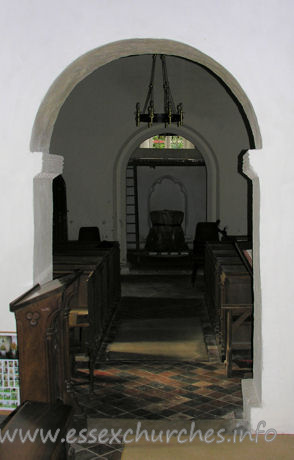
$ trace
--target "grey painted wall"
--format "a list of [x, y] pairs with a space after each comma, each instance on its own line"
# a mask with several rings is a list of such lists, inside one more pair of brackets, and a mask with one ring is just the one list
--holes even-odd
[[[145, 55], [120, 59], [97, 70], [76, 86], [62, 107], [55, 125], [49, 152], [65, 156], [64, 176], [67, 186], [69, 238], [77, 238], [79, 227], [85, 225], [98, 225], [103, 238], [112, 239], [115, 235], [115, 203], [113, 182], [115, 165], [122, 147], [138, 130], [135, 126], [134, 115], [136, 102], [144, 103], [149, 81], [152, 56]], [[219, 183], [216, 200], [219, 200], [218, 216], [231, 234], [241, 234], [247, 232], [247, 182], [238, 172], [238, 156], [241, 151], [249, 148], [249, 140], [243, 121], [236, 105], [221, 83], [203, 68], [187, 60], [168, 56], [167, 62], [170, 84], [176, 104], [181, 101], [184, 105], [184, 124], [192, 129], [203, 139], [216, 158]], [[156, 97], [161, 93], [161, 70], [158, 65], [155, 86], [155, 109], [162, 111], [162, 101]], [[170, 131], [159, 125], [159, 132]]]

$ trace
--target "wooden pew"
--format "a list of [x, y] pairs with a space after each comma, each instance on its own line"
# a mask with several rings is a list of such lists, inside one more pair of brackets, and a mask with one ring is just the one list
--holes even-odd
[[206, 297], [209, 315], [212, 325], [216, 325], [216, 313], [219, 306], [219, 299], [218, 288], [219, 282], [217, 274], [216, 262], [218, 257], [227, 258], [237, 257], [237, 252], [232, 243], [207, 243], [205, 250], [205, 277]]
[[[82, 249], [80, 244], [74, 244], [67, 246], [66, 244], [58, 253], [54, 255], [54, 277], [72, 270], [79, 269], [81, 272], [79, 293], [76, 304], [72, 305], [70, 320], [70, 324], [71, 328], [76, 329], [81, 328], [86, 331], [82, 340], [83, 349], [89, 356], [90, 379], [91, 389], [93, 389], [95, 362], [105, 334], [112, 320], [112, 318], [120, 297], [119, 251], [117, 244], [109, 248], [93, 248], [88, 245]], [[87, 320], [79, 324], [78, 320], [80, 315], [87, 316]]]
[[50, 429], [53, 437], [59, 429], [59, 432], [55, 442], [50, 441], [50, 439], [43, 443], [41, 437], [38, 433], [34, 442], [27, 441], [23, 443], [17, 433], [13, 442], [5, 441], [0, 443], [0, 456], [1, 460], [11, 460], [15, 459], [30, 460], [62, 460], [68, 458], [69, 445], [61, 440], [66, 437], [72, 417], [72, 407], [61, 403], [50, 404], [42, 402], [30, 401], [26, 401], [3, 421], [5, 422], [0, 426], [2, 438], [9, 429], [11, 435], [17, 430], [21, 429], [24, 436], [29, 429], [32, 436], [34, 435], [36, 428], [43, 431], [45, 437]]
[[219, 306], [220, 302], [220, 277], [222, 269], [222, 266], [229, 265], [233, 265], [242, 266], [243, 264], [242, 260], [240, 258], [237, 253], [235, 256], [229, 256], [227, 255], [223, 256], [216, 252], [217, 253], [214, 253], [215, 258], [214, 285], [214, 290], [213, 294], [215, 305]]
[[215, 255], [217, 252], [220, 256], [224, 256], [232, 257], [236, 255], [236, 250], [232, 243], [207, 243], [205, 249], [205, 261], [204, 268], [206, 288], [209, 293], [211, 292], [210, 290], [213, 285], [215, 269]]
[[[79, 281], [79, 288], [77, 297], [71, 306], [71, 310], [76, 308], [83, 309], [87, 312], [89, 305], [89, 285], [94, 283], [94, 280], [96, 283], [93, 289], [97, 291], [97, 299], [99, 299], [99, 303], [97, 306], [101, 313], [106, 311], [109, 306], [108, 277], [109, 275], [106, 264], [105, 257], [83, 257], [67, 255], [62, 256], [55, 256], [53, 262], [53, 277], [56, 278], [75, 271], [75, 270], [79, 270], [81, 273]], [[90, 276], [93, 271], [99, 273], [99, 277], [94, 278]]]
[[219, 316], [220, 329], [219, 340], [219, 344], [221, 349], [221, 353], [225, 353], [226, 359], [226, 366], [227, 376], [231, 376], [232, 366], [232, 350], [252, 350], [252, 314], [253, 302], [252, 279], [245, 266], [235, 265], [222, 265], [220, 277], [221, 285], [221, 298]]
[[[112, 287], [110, 280], [109, 266], [107, 263], [108, 254], [102, 257], [92, 256], [80, 256], [67, 254], [65, 255], [59, 255], [54, 257], [54, 261], [53, 268], [55, 277], [62, 273], [62, 274], [79, 269], [82, 273], [80, 280], [80, 287], [76, 305], [72, 305], [72, 309], [85, 309], [85, 311], [89, 310], [89, 292], [91, 288], [94, 305], [90, 306], [99, 310], [100, 320], [100, 325], [96, 322], [96, 330], [97, 334], [101, 333], [112, 313], [116, 303], [112, 294]], [[95, 275], [88, 276], [92, 271]]]
[[230, 241], [225, 241], [221, 243], [207, 243], [205, 253], [205, 270], [206, 296], [209, 314], [211, 322], [214, 327], [217, 341], [220, 351], [222, 357], [226, 357], [227, 374], [230, 375], [232, 366], [232, 351], [235, 349], [245, 349], [250, 350], [251, 345], [252, 327], [252, 305], [253, 301], [252, 282], [252, 270], [248, 270], [248, 267], [244, 260], [243, 248], [250, 248], [251, 242], [242, 237], [240, 242], [234, 238]]
[[242, 266], [242, 262], [238, 256], [221, 255], [221, 256], [214, 252], [214, 272], [212, 273], [212, 277], [210, 289], [211, 292], [210, 295], [211, 300], [209, 306], [210, 306], [209, 313], [210, 320], [215, 332], [216, 338], [218, 338], [219, 332], [219, 316], [221, 297], [221, 281], [220, 283], [221, 266], [226, 265], [237, 265]]
[[233, 350], [252, 350], [252, 316], [253, 304], [241, 304], [229, 305], [227, 304], [222, 306], [224, 312], [225, 320], [225, 357], [226, 373], [227, 377], [231, 377], [232, 373], [232, 354]]
[[101, 243], [93, 242], [82, 242], [76, 240], [70, 241], [55, 246], [54, 253], [54, 257], [67, 255], [86, 256], [96, 256], [107, 257], [107, 261], [109, 276], [109, 284], [111, 287], [110, 292], [111, 302], [115, 303], [119, 301], [121, 294], [120, 271], [120, 254], [119, 243], [115, 241], [102, 241]]

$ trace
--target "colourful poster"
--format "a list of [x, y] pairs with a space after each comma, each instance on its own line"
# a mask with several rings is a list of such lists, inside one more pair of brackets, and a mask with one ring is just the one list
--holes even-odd
[[19, 373], [18, 360], [17, 339], [16, 334], [0, 332], [0, 410], [13, 410], [20, 404], [19, 383]]

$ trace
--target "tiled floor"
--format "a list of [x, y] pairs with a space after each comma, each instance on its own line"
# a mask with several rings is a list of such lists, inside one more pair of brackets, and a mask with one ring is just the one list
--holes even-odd
[[194, 364], [188, 363], [173, 363], [151, 362], [144, 363], [122, 362], [115, 362], [104, 363], [95, 372], [95, 389], [93, 394], [89, 395], [85, 387], [79, 387], [80, 396], [79, 400], [88, 415], [99, 418], [184, 420], [226, 418], [242, 418], [242, 398], [240, 384], [240, 376], [227, 379], [222, 365], [215, 363], [199, 362]]
[[[95, 372], [95, 389], [93, 394], [89, 395], [87, 386], [79, 388], [79, 402], [84, 409], [88, 417], [100, 419], [133, 420], [163, 420], [172, 422], [177, 420], [188, 421], [208, 419], [214, 420], [221, 419], [225, 420], [242, 419], [242, 399], [240, 383], [240, 376], [236, 368], [234, 378], [226, 379], [223, 364], [214, 362], [182, 363], [172, 363], [152, 362], [148, 361], [144, 363], [124, 362], [105, 362]], [[110, 460], [119, 460], [124, 447], [120, 444], [115, 445], [103, 444], [85, 445], [74, 445], [76, 459], [85, 460], [96, 458], [102, 458]]]
[[[242, 418], [242, 405], [241, 380], [244, 376], [235, 364], [233, 378], [227, 379], [225, 373], [224, 364], [220, 362], [214, 337], [208, 318], [204, 302], [200, 300], [204, 296], [199, 296], [199, 288], [195, 292], [195, 299], [198, 305], [198, 314], [201, 319], [205, 340], [208, 352], [208, 361], [203, 362], [149, 361], [143, 361], [107, 360], [107, 352], [95, 372], [95, 386], [93, 394], [89, 394], [87, 385], [77, 387], [79, 402], [85, 411], [88, 417], [100, 419], [141, 420], [189, 421], [207, 419], [214, 420], [218, 419], [229, 420]], [[122, 451], [122, 445], [80, 445], [75, 447], [75, 459], [86, 460], [93, 458], [119, 459]], [[118, 325], [125, 314], [123, 310], [118, 316], [108, 337], [108, 341], [112, 340], [115, 335]], [[78, 375], [83, 376], [88, 370], [81, 367]], [[108, 347], [106, 340], [104, 350]]]
[[110, 444], [104, 443], [106, 444], [94, 444], [90, 445], [88, 444], [74, 445], [71, 450], [74, 460], [90, 460], [94, 459], [115, 460], [120, 460], [124, 446], [121, 444]]

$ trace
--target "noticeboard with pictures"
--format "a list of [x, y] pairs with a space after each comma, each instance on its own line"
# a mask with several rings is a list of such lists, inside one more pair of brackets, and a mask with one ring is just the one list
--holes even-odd
[[0, 410], [6, 410], [10, 411], [15, 409], [20, 403], [19, 380], [18, 354], [17, 343], [17, 338], [15, 333], [0, 332]]

